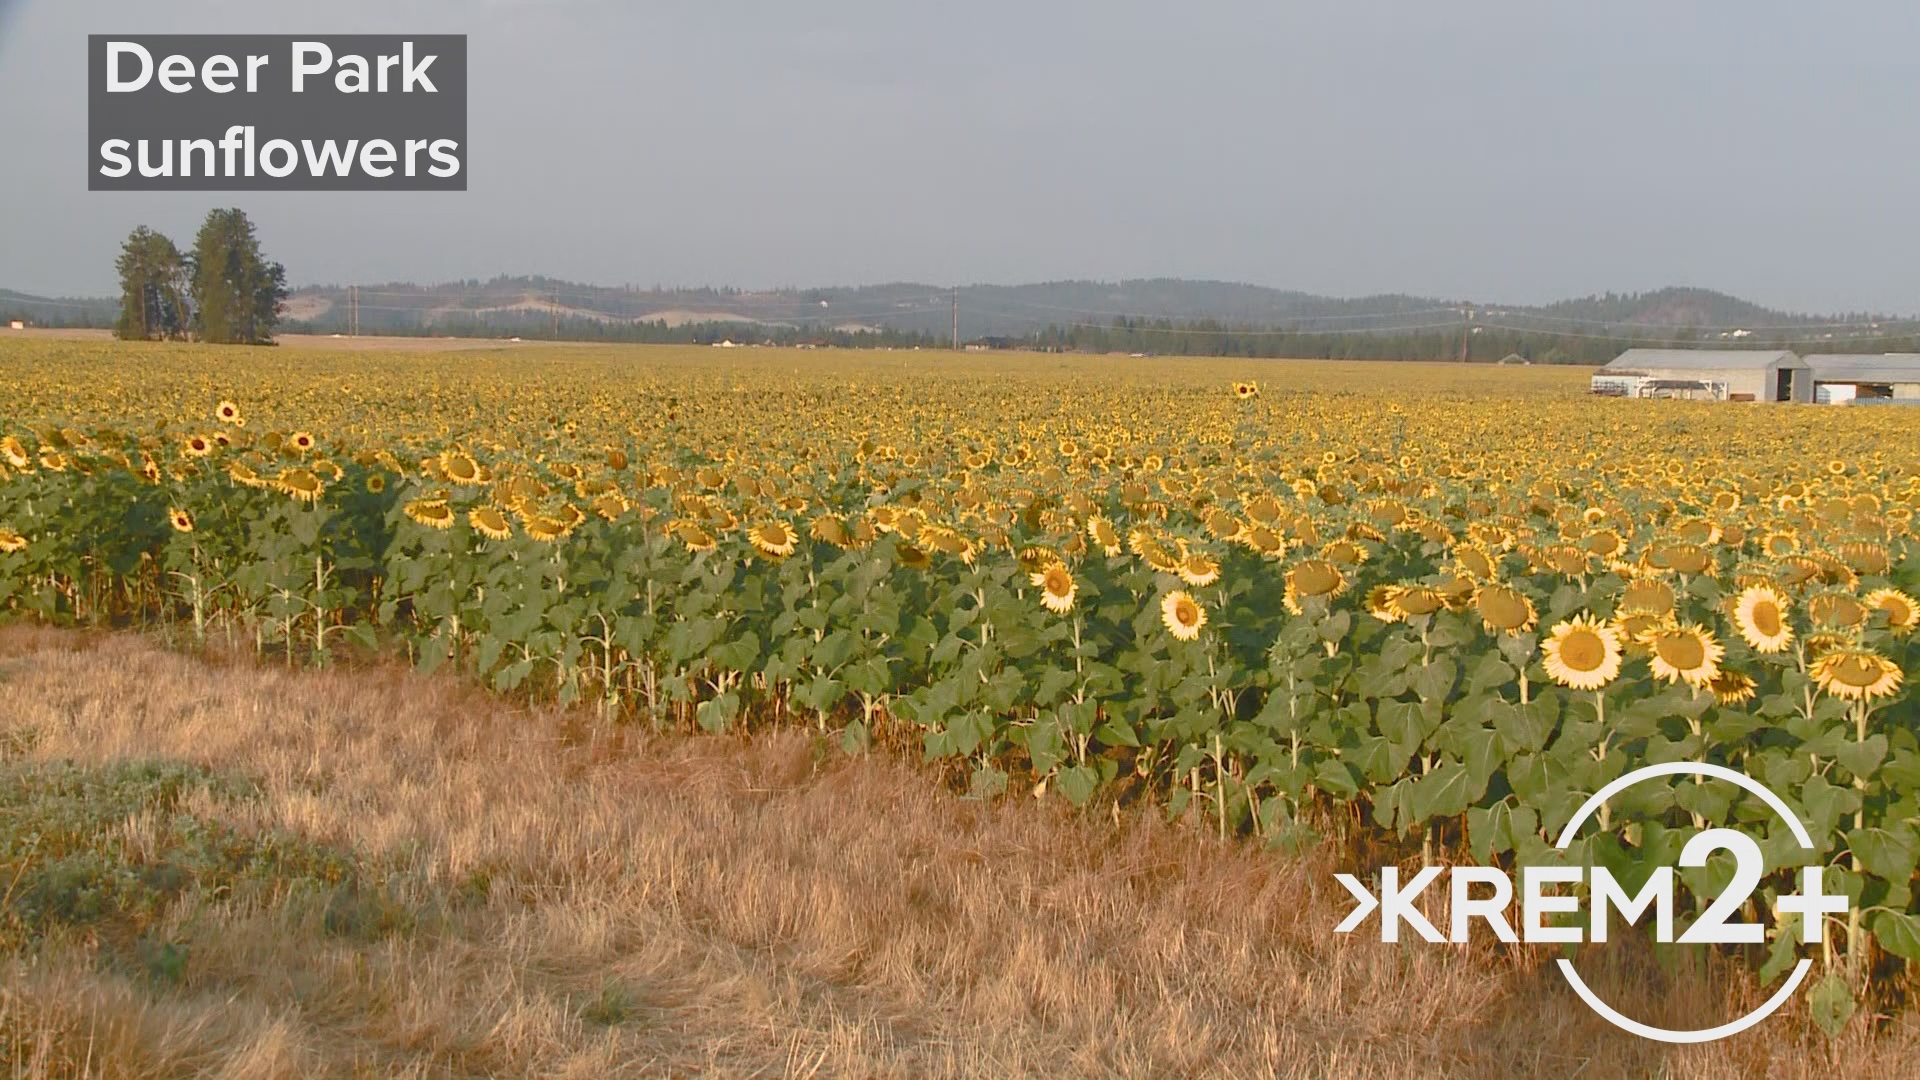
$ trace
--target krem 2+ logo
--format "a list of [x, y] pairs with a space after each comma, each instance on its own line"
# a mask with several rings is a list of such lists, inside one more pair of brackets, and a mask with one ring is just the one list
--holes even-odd
[[[1382, 943], [1398, 942], [1402, 924], [1429, 942], [1467, 943], [1471, 921], [1479, 918], [1501, 942], [1569, 944], [1606, 941], [1611, 912], [1633, 926], [1652, 912], [1655, 941], [1665, 944], [1763, 944], [1765, 926], [1735, 919], [1765, 876], [1766, 861], [1760, 844], [1747, 833], [1727, 828], [1708, 828], [1693, 835], [1678, 852], [1678, 868], [1703, 868], [1711, 855], [1722, 850], [1732, 856], [1732, 878], [1691, 924], [1675, 937], [1674, 866], [1656, 866], [1638, 890], [1631, 893], [1605, 865], [1527, 865], [1519, 868], [1520, 927], [1517, 933], [1505, 916], [1513, 901], [1516, 885], [1507, 871], [1491, 866], [1457, 866], [1450, 869], [1451, 931], [1443, 936], [1415, 905], [1443, 869], [1427, 866], [1402, 885], [1397, 866], [1380, 868], [1378, 895], [1350, 873], [1335, 876], [1359, 904], [1334, 930], [1351, 934], [1377, 911]], [[1821, 944], [1826, 916], [1850, 911], [1847, 897], [1825, 893], [1821, 858], [1805, 827], [1784, 800], [1748, 775], [1723, 766], [1688, 761], [1645, 766], [1622, 775], [1586, 799], [1563, 828], [1554, 847], [1565, 853], [1574, 842], [1582, 825], [1611, 798], [1641, 781], [1676, 775], [1709, 777], [1735, 784], [1759, 798], [1783, 821], [1804, 854], [1797, 893], [1779, 895], [1775, 907], [1781, 916], [1798, 915], [1802, 943]], [[1610, 1023], [1644, 1038], [1673, 1043], [1707, 1042], [1734, 1035], [1757, 1024], [1786, 1003], [1809, 973], [1813, 960], [1800, 957], [1786, 982], [1759, 1007], [1732, 1021], [1707, 1029], [1672, 1030], [1633, 1020], [1600, 998], [1583, 980], [1570, 959], [1560, 958], [1557, 965], [1577, 995]], [[1587, 927], [1579, 925], [1580, 897], [1548, 889], [1574, 888], [1587, 885]], [[1491, 891], [1478, 899], [1470, 892], [1477, 885]]]

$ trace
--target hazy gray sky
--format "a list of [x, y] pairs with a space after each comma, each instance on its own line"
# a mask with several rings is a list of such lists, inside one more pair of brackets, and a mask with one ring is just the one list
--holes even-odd
[[[0, 0], [0, 285], [39, 293], [111, 293], [117, 241], [142, 222], [187, 241], [208, 207], [242, 206], [296, 285], [539, 273], [599, 283], [826, 285], [909, 279], [939, 284], [1159, 276], [1223, 278], [1338, 295], [1391, 291], [1511, 303], [1680, 283], [1716, 287], [1785, 309], [1920, 312], [1919, 5], [1888, 0], [1842, 4], [1609, 0], [1567, 5], [1526, 0], [1247, 2], [813, 0], [812, 4], [587, 0], [350, 0], [283, 4], [246, 0]], [[468, 33], [470, 186], [466, 193], [87, 193], [85, 36], [89, 32]]]

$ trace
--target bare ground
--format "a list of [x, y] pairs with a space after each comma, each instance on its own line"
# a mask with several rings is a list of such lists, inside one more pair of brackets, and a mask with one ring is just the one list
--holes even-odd
[[[169, 815], [142, 809], [101, 831], [100, 848], [153, 881], [171, 842], [212, 829], [223, 857], [248, 851], [237, 883], [187, 887], [147, 917], [73, 919], [0, 953], [0, 1057], [16, 1076], [993, 1076], [1570, 1076], [1912, 1076], [1920, 1035], [1913, 1016], [1854, 1023], [1833, 1043], [1811, 1030], [1799, 1005], [1741, 1037], [1702, 1047], [1665, 1047], [1620, 1034], [1584, 1009], [1540, 955], [1369, 942], [1330, 933], [1347, 907], [1328, 850], [1296, 858], [1217, 841], [1149, 814], [1080, 814], [1049, 800], [965, 801], [888, 754], [851, 760], [797, 732], [741, 738], [665, 736], [501, 702], [455, 682], [395, 668], [297, 673], [169, 652], [149, 638], [11, 628], [0, 632], [0, 763], [16, 781], [41, 769], [109, 770], [137, 760], [188, 763], [254, 784], [243, 797], [192, 789]], [[1638, 1000], [1655, 1023], [1714, 1024], [1759, 999], [1757, 989], [1725, 973], [1666, 975], [1629, 957], [1602, 956], [1588, 976], [1615, 1001]], [[286, 842], [349, 856], [357, 884], [299, 888]], [[30, 852], [0, 882], [11, 897], [33, 864]]]

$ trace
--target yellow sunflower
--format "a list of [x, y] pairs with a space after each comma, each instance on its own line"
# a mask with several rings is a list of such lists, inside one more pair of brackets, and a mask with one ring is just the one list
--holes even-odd
[[1747, 586], [1736, 598], [1734, 613], [1735, 624], [1742, 638], [1755, 650], [1762, 653], [1777, 653], [1785, 649], [1793, 640], [1793, 631], [1787, 619], [1788, 601], [1768, 584]]
[[1854, 541], [1839, 545], [1834, 554], [1852, 570], [1858, 574], [1875, 575], [1887, 573], [1892, 563], [1891, 553], [1885, 545], [1868, 541]]
[[1671, 683], [1684, 682], [1696, 688], [1706, 687], [1719, 671], [1719, 662], [1724, 656], [1724, 647], [1720, 645], [1709, 630], [1697, 624], [1689, 623], [1658, 629], [1649, 634], [1647, 642], [1651, 649], [1650, 666], [1655, 677]]
[[783, 559], [794, 553], [799, 538], [797, 532], [783, 520], [773, 519], [758, 523], [747, 530], [748, 539], [756, 551], [765, 557], [776, 560]]
[[1486, 550], [1473, 544], [1458, 544], [1453, 551], [1456, 566], [1459, 571], [1478, 581], [1489, 581], [1498, 577], [1498, 563]]
[[403, 511], [408, 518], [425, 527], [436, 529], [448, 529], [454, 521], [454, 513], [444, 499], [414, 499], [403, 505]]
[[311, 433], [304, 431], [296, 431], [287, 437], [285, 446], [300, 454], [304, 454], [312, 450], [316, 444], [315, 438]]
[[1031, 583], [1042, 590], [1040, 599], [1043, 606], [1057, 614], [1065, 614], [1072, 609], [1077, 592], [1077, 585], [1071, 573], [1063, 563], [1055, 562], [1040, 571], [1030, 575]]
[[169, 508], [169, 520], [172, 527], [175, 531], [183, 533], [192, 533], [194, 526], [194, 522], [188, 511], [177, 507]]
[[1381, 584], [1369, 589], [1363, 601], [1364, 609], [1373, 617], [1383, 622], [1391, 623], [1399, 621], [1401, 616], [1394, 603], [1396, 597], [1403, 587], [1393, 584]]
[[809, 534], [814, 540], [830, 544], [836, 547], [845, 548], [850, 546], [851, 536], [844, 520], [836, 515], [824, 513], [813, 518], [809, 524]]
[[1286, 542], [1283, 536], [1274, 528], [1264, 524], [1250, 526], [1240, 535], [1239, 541], [1250, 549], [1268, 558], [1277, 558], [1283, 556], [1286, 550]]
[[1474, 603], [1487, 630], [1494, 633], [1523, 634], [1534, 626], [1538, 617], [1532, 601], [1522, 593], [1508, 586], [1497, 584], [1485, 584], [1475, 592]]
[[1621, 593], [1616, 606], [1620, 611], [1658, 615], [1665, 615], [1673, 612], [1675, 604], [1675, 595], [1671, 585], [1655, 578], [1642, 578], [1628, 582]]
[[1148, 566], [1157, 572], [1177, 575], [1185, 562], [1178, 553], [1155, 540], [1147, 539], [1140, 548], [1139, 555]]
[[1401, 586], [1393, 593], [1388, 602], [1396, 615], [1403, 619], [1433, 614], [1446, 604], [1446, 596], [1441, 590], [1425, 585]]
[[631, 508], [631, 502], [619, 491], [607, 491], [593, 498], [590, 505], [594, 513], [607, 521], [616, 521]]
[[183, 443], [182, 453], [189, 458], [200, 458], [209, 455], [214, 450], [214, 442], [203, 435], [197, 434], [191, 434], [186, 437]]
[[450, 482], [461, 485], [469, 485], [484, 482], [483, 470], [474, 458], [465, 452], [454, 450], [442, 451], [438, 458], [439, 472]]
[[216, 405], [215, 416], [219, 422], [236, 427], [244, 426], [245, 421], [237, 404], [229, 400], [222, 400]]
[[[541, 543], [555, 543], [569, 533], [569, 524], [561, 518], [544, 514], [532, 514], [523, 518], [523, 525], [529, 537]], [[679, 535], [691, 552], [711, 551], [717, 542], [697, 526], [689, 524]]]
[[1311, 598], [1322, 598], [1329, 601], [1345, 592], [1348, 586], [1346, 577], [1335, 563], [1324, 559], [1312, 558], [1298, 563], [1286, 573], [1283, 603], [1288, 611], [1296, 615], [1302, 614], [1301, 600]]
[[1756, 683], [1751, 677], [1743, 673], [1729, 669], [1722, 669], [1708, 684], [1708, 688], [1713, 692], [1718, 703], [1724, 706], [1739, 704], [1754, 698], [1756, 691]]
[[1913, 597], [1898, 589], [1883, 588], [1869, 592], [1863, 601], [1867, 607], [1884, 613], [1887, 617], [1887, 628], [1896, 636], [1905, 636], [1912, 633], [1920, 619], [1920, 607]]
[[511, 524], [507, 517], [495, 506], [477, 506], [470, 510], [468, 516], [469, 523], [474, 530], [490, 540], [506, 540], [511, 538]]
[[1190, 550], [1180, 562], [1176, 572], [1183, 582], [1192, 587], [1203, 587], [1214, 583], [1220, 579], [1220, 566], [1208, 553]]
[[8, 554], [20, 551], [28, 546], [28, 539], [11, 528], [0, 525], [0, 554]]
[[227, 473], [233, 481], [246, 487], [258, 489], [270, 486], [270, 481], [263, 479], [245, 462], [236, 460], [229, 463], [227, 467]]
[[1086, 529], [1088, 537], [1105, 556], [1112, 557], [1120, 555], [1123, 549], [1122, 540], [1112, 522], [1104, 516], [1096, 515], [1087, 518]]
[[294, 469], [281, 472], [273, 481], [273, 486], [282, 493], [302, 502], [315, 502], [324, 490], [324, 483], [316, 473], [305, 469]]
[[1888, 659], [1868, 650], [1842, 648], [1826, 652], [1811, 666], [1810, 673], [1821, 690], [1836, 697], [1858, 702], [1892, 695], [1904, 680], [1900, 668]]
[[1589, 691], [1601, 689], [1617, 677], [1621, 668], [1622, 648], [1618, 632], [1611, 626], [1589, 615], [1583, 614], [1554, 625], [1542, 646], [1543, 665], [1549, 677], [1561, 685], [1571, 689]]
[[1196, 640], [1208, 620], [1204, 608], [1185, 591], [1172, 591], [1164, 597], [1161, 606], [1162, 622], [1170, 633], [1179, 640], [1188, 641]]
[[1867, 606], [1850, 594], [1842, 592], [1823, 592], [1808, 598], [1806, 605], [1809, 621], [1819, 627], [1844, 629], [1858, 626], [1865, 622], [1869, 614]]

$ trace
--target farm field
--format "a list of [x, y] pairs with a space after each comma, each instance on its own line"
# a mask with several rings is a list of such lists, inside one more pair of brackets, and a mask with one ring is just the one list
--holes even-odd
[[[1820, 967], [1786, 1032], [1819, 1054], [1909, 1037], [1920, 948], [1920, 723], [1912, 514], [1920, 502], [1920, 412], [1591, 400], [1584, 369], [694, 348], [550, 347], [435, 353], [296, 351], [0, 338], [0, 614], [19, 624], [152, 629], [171, 642], [269, 667], [380, 667], [386, 655], [531, 707], [591, 717], [600, 738], [665, 739], [684, 731], [922, 760], [967, 807], [1031, 801], [1079, 831], [1104, 818], [1182, 823], [1171, 839], [1264, 867], [1371, 852], [1414, 862], [1595, 860], [1630, 880], [1671, 862], [1687, 832], [1736, 822], [1763, 834], [1769, 866], [1788, 866], [1790, 840], [1755, 801], [1717, 780], [1636, 786], [1561, 856], [1549, 844], [1586, 796], [1637, 764], [1711, 759], [1762, 780], [1799, 810], [1856, 911], [1813, 948], [1770, 908], [1789, 876], [1773, 870], [1748, 913], [1769, 926], [1767, 943], [1716, 955], [1729, 1000], [1771, 984], [1802, 954]], [[147, 934], [161, 914], [43, 904], [7, 908], [21, 943], [119, 925]], [[1732, 873], [1712, 859], [1682, 873], [1684, 922]], [[1122, 1073], [1202, 1068], [1145, 1050], [1097, 1066]], [[478, 866], [451, 845], [420, 870], [460, 881]], [[0, 851], [24, 877], [47, 852]], [[1297, 932], [1331, 938], [1331, 917]]]

